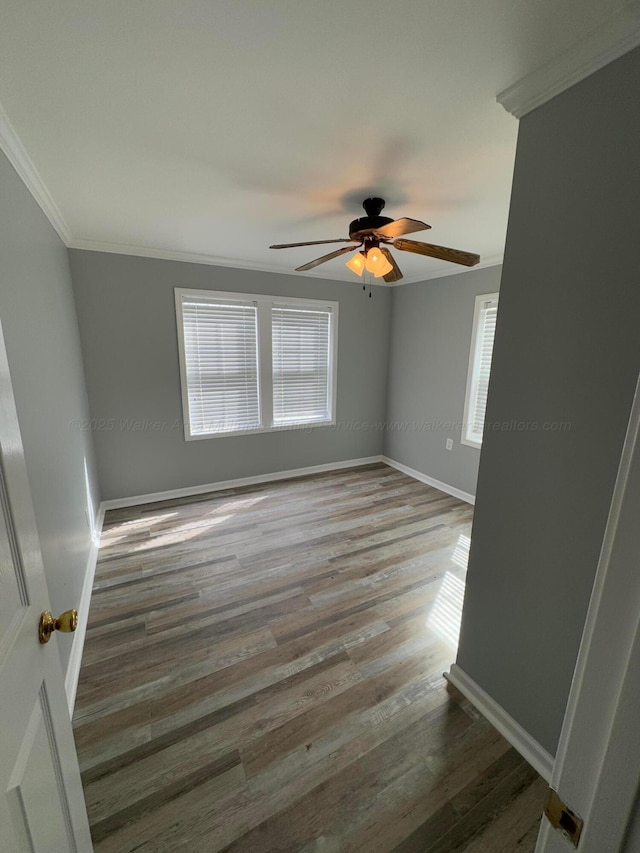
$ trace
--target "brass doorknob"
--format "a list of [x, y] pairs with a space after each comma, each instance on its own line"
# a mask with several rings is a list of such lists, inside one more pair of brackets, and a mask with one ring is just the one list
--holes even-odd
[[51, 612], [47, 610], [43, 611], [40, 618], [39, 627], [39, 642], [46, 645], [54, 631], [73, 632], [76, 630], [78, 622], [78, 614], [74, 608], [63, 613], [56, 619], [54, 619]]

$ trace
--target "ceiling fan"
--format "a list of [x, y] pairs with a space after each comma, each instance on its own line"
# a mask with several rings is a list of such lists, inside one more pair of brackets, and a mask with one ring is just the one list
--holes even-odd
[[400, 250], [423, 255], [471, 267], [480, 261], [479, 255], [428, 243], [405, 239], [403, 235], [432, 228], [427, 223], [409, 218], [401, 218], [396, 220], [380, 215], [386, 203], [382, 198], [368, 198], [362, 204], [367, 215], [351, 222], [349, 228], [349, 238], [271, 245], [270, 249], [279, 249], [344, 242], [357, 244], [343, 247], [298, 267], [295, 271], [307, 271], [323, 263], [347, 253], [360, 249], [358, 253], [346, 262], [346, 266], [359, 276], [366, 270], [378, 278], [382, 277], [389, 284], [404, 278], [387, 245]]

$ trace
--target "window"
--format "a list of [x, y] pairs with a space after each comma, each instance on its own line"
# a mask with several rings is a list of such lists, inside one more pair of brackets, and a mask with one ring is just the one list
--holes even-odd
[[181, 302], [184, 343], [184, 360], [190, 431], [194, 435], [254, 429], [260, 427], [257, 338], [257, 310], [255, 305], [241, 302], [231, 303], [204, 300], [186, 296]]
[[498, 307], [498, 294], [489, 294], [476, 297], [465, 402], [463, 429], [461, 443], [480, 448], [482, 443], [488, 388]]
[[327, 310], [273, 306], [272, 311], [273, 388], [273, 423], [279, 425], [331, 421], [329, 391], [329, 347], [331, 312]]
[[258, 295], [186, 290], [177, 288], [176, 305], [185, 433], [186, 440], [229, 434], [259, 432], [335, 422], [336, 365], [338, 304], [312, 300], [288, 300]]

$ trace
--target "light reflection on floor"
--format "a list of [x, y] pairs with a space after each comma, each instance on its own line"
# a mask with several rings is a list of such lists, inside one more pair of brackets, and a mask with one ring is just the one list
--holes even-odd
[[125, 541], [131, 535], [135, 535], [137, 527], [143, 530], [152, 525], [159, 524], [176, 515], [177, 511], [172, 512], [165, 512], [154, 516], [150, 515], [138, 519], [134, 519], [116, 524], [103, 530], [101, 536], [101, 547], [106, 548]]
[[[434, 603], [428, 615], [425, 626], [433, 631], [444, 641], [455, 650], [458, 644], [465, 588], [464, 573], [456, 571], [446, 571]], [[458, 538], [451, 557], [452, 562], [463, 570], [467, 568], [470, 544], [470, 537], [462, 534]]]
[[452, 557], [453, 562], [462, 568], [466, 570], [468, 563], [470, 544], [470, 537], [462, 534], [459, 537], [453, 552]]
[[[172, 527], [170, 531], [155, 534], [151, 530], [149, 538], [137, 544], [132, 544], [131, 552], [140, 552], [161, 547], [168, 544], [179, 544], [184, 541], [201, 536], [207, 530], [223, 523], [243, 510], [256, 504], [264, 499], [267, 495], [259, 495], [252, 497], [234, 497], [220, 504], [208, 513], [208, 518], [189, 521], [183, 525]], [[147, 528], [152, 525], [159, 524], [178, 513], [174, 511], [160, 513], [154, 516], [147, 515], [141, 519], [135, 519], [112, 526], [102, 534], [102, 546], [112, 546], [125, 540], [128, 535], [135, 532], [136, 527]]]

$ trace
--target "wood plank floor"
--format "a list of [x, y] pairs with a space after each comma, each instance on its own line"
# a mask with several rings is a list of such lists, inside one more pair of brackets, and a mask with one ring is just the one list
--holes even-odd
[[105, 521], [74, 719], [74, 728], [96, 853], [161, 853], [165, 851], [256, 853], [349, 853], [353, 851], [412, 853], [532, 853], [546, 786], [510, 746], [442, 677], [455, 655], [472, 514], [471, 507], [381, 464], [110, 512]]

